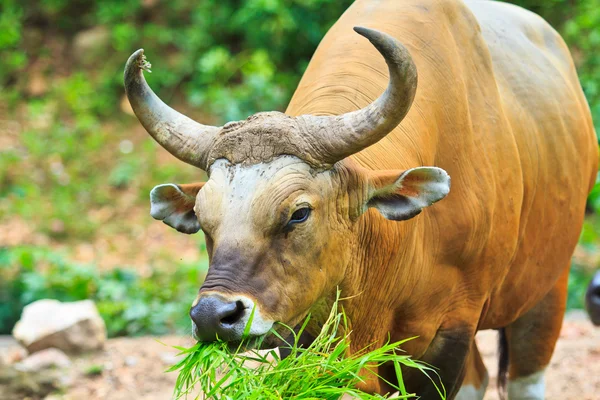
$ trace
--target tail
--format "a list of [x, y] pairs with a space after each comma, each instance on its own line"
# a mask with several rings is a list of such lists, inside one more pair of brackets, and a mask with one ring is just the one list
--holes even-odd
[[509, 359], [508, 344], [504, 327], [498, 330], [498, 354], [499, 356], [498, 365], [497, 384], [499, 396], [501, 400], [506, 400], [506, 392], [508, 369]]

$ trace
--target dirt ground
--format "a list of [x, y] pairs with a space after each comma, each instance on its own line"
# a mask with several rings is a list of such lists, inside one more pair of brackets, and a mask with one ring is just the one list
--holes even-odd
[[[153, 337], [133, 338], [121, 338], [109, 340], [104, 351], [91, 355], [74, 358], [72, 365], [65, 374], [66, 390], [61, 394], [53, 394], [45, 398], [49, 400], [78, 400], [82, 399], [99, 400], [157, 400], [170, 399], [176, 377], [175, 373], [163, 372], [177, 360], [175, 351], [170, 345], [188, 346], [192, 344], [191, 338], [169, 336], [159, 338], [166, 346]], [[577, 400], [596, 400], [600, 398], [600, 328], [593, 327], [582, 312], [574, 312], [567, 316], [553, 359], [546, 374], [547, 390], [546, 399]], [[496, 364], [496, 332], [486, 331], [478, 334], [477, 340], [490, 374], [490, 385], [485, 400], [498, 400], [495, 388]], [[0, 390], [0, 399], [4, 399]]]
[[[592, 325], [582, 311], [569, 312], [566, 318], [551, 362], [546, 373], [546, 399], [577, 400], [600, 400], [600, 328]], [[486, 393], [485, 400], [499, 400], [495, 386], [497, 367], [496, 349], [497, 345], [497, 333], [493, 331], [484, 331], [477, 334], [477, 339], [479, 348], [490, 375], [490, 385]]]
[[[63, 396], [57, 396], [56, 399], [69, 400], [89, 399], [116, 400], [161, 400], [170, 399], [176, 379], [176, 373], [163, 372], [176, 362], [177, 351], [169, 346], [190, 346], [194, 344], [192, 338], [169, 336], [156, 339], [151, 337], [111, 339], [102, 353], [79, 360], [74, 363], [75, 370], [80, 371], [75, 378], [72, 385]], [[95, 374], [84, 373], [97, 367], [102, 370]]]

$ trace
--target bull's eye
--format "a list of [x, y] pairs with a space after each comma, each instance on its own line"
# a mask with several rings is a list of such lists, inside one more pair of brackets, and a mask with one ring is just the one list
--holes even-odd
[[311, 210], [310, 208], [306, 207], [297, 210], [293, 213], [288, 224], [288, 226], [293, 224], [305, 222], [308, 218], [310, 214]]

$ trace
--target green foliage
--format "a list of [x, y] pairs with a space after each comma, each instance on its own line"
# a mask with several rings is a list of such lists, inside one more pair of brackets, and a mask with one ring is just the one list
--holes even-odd
[[191, 2], [184, 0], [159, 1], [117, 0], [83, 3], [72, 0], [26, 0], [22, 2], [6, 1], [0, 22], [0, 48], [10, 51], [1, 60], [8, 65], [0, 74], [0, 87], [12, 83], [23, 66], [40, 52], [50, 54], [52, 43], [45, 41], [22, 40], [26, 29], [38, 30], [40, 25], [50, 24], [57, 39], [75, 40], [77, 34], [93, 28], [101, 27], [92, 46], [76, 47], [82, 54], [73, 54], [76, 65], [94, 91], [94, 95], [79, 94], [78, 98], [100, 115], [107, 116], [115, 110], [116, 100], [122, 92], [121, 71], [128, 56], [138, 47], [145, 47], [155, 72], [148, 80], [163, 97], [170, 98], [175, 90], [183, 89], [192, 105], [199, 106], [207, 113], [215, 115], [222, 121], [243, 118], [259, 110], [279, 109], [284, 106], [320, 39], [352, 0], [253, 0], [242, 2], [231, 0]]
[[[148, 192], [157, 182], [197, 180], [203, 176], [200, 172], [184, 165], [178, 168], [157, 164], [157, 145], [148, 140], [137, 141], [129, 135], [120, 134], [123, 127], [103, 122], [94, 112], [98, 96], [94, 95], [95, 90], [83, 73], [75, 73], [64, 80], [62, 85], [54, 89], [49, 97], [31, 100], [26, 107], [29, 125], [25, 125], [19, 137], [19, 145], [0, 153], [0, 218], [17, 215], [23, 217], [39, 231], [57, 239], [75, 238], [79, 240], [92, 240], [105, 221], [100, 221], [95, 214], [101, 208], [111, 208], [115, 223], [105, 228], [113, 233], [130, 231], [135, 226], [133, 221], [129, 226], [116, 223], [135, 206], [147, 206]], [[137, 194], [137, 202], [122, 204], [128, 190]]]
[[23, 33], [23, 16], [24, 14], [22, 6], [18, 0], [4, 0], [0, 5], [0, 55], [0, 89], [7, 83], [10, 83], [11, 76], [26, 65], [28, 60], [24, 51], [20, 49], [20, 45]]
[[[149, 59], [153, 62], [155, 73], [149, 77], [150, 83], [163, 97], [170, 98], [174, 92], [182, 90], [190, 104], [201, 108], [205, 114], [215, 115], [221, 121], [240, 119], [257, 111], [283, 108], [313, 52], [326, 31], [353, 1], [349, 0], [250, 0], [242, 2], [231, 0], [190, 2], [185, 0], [108, 0], [84, 3], [74, 0], [5, 0], [0, 5], [0, 88], [13, 88], [15, 82], [28, 80], [30, 71], [25, 67], [38, 57], [48, 62], [47, 75], [55, 76], [56, 61], [52, 59], [54, 41], [77, 41], [77, 36], [96, 28], [96, 35], [87, 35], [88, 40], [78, 40], [89, 45], [78, 46], [70, 61], [81, 76], [82, 92], [76, 92], [77, 103], [106, 118], [113, 115], [122, 89], [120, 72], [128, 55], [140, 47], [145, 47]], [[512, 1], [541, 15], [561, 32], [572, 49], [578, 66], [583, 87], [596, 117], [600, 117], [600, 90], [597, 77], [600, 71], [600, 8], [595, 0], [554, 0], [543, 2], [531, 0]], [[51, 26], [53, 39], [39, 38], [47, 33], [45, 26]]]
[[94, 364], [87, 367], [84, 371], [84, 375], [89, 376], [97, 376], [101, 375], [104, 370], [104, 365], [98, 364]]
[[39, 299], [50, 298], [65, 301], [75, 301], [85, 299], [91, 299], [95, 301], [100, 312], [107, 325], [109, 336], [148, 334], [182, 333], [189, 331], [189, 319], [188, 314], [191, 298], [197, 291], [207, 266], [178, 265], [170, 272], [154, 271], [148, 276], [142, 276], [137, 272], [125, 269], [116, 269], [106, 272], [100, 272], [91, 265], [79, 265], [66, 261], [60, 254], [39, 248], [23, 247], [10, 248], [0, 248], [0, 334], [10, 333], [24, 306]]
[[338, 311], [338, 301], [336, 301], [319, 334], [308, 348], [299, 347], [299, 338], [309, 321], [309, 315], [298, 333], [285, 325], [283, 331], [289, 332], [293, 340], [287, 341], [275, 329], [270, 332], [289, 345], [290, 355], [283, 360], [275, 350], [264, 353], [254, 350], [242, 354], [243, 344], [234, 349], [226, 342], [199, 343], [190, 348], [178, 348], [185, 357], [168, 371], [179, 371], [173, 398], [180, 399], [194, 393], [197, 385], [206, 398], [219, 400], [234, 399], [256, 400], [261, 399], [317, 399], [336, 400], [346, 394], [358, 399], [383, 399], [389, 397], [361, 392], [354, 387], [365, 378], [358, 375], [367, 366], [378, 366], [388, 362], [394, 365], [398, 384], [389, 384], [400, 393], [400, 398], [418, 398], [418, 394], [406, 392], [401, 367], [418, 369], [428, 377], [436, 388], [441, 399], [446, 397], [445, 389], [437, 383], [437, 372], [433, 368], [402, 353], [400, 346], [410, 339], [386, 344], [380, 348], [368, 347], [350, 355], [350, 336], [344, 313]]
[[576, 7], [574, 15], [564, 23], [563, 33], [566, 40], [575, 47], [577, 52], [575, 55], [579, 57], [581, 62], [578, 69], [579, 77], [591, 109], [597, 133], [600, 132], [600, 22], [600, 4], [592, 1], [579, 2]]
[[589, 268], [584, 267], [574, 263], [571, 267], [568, 284], [567, 309], [585, 309], [585, 295], [588, 287], [594, 275], [594, 271]]
[[[148, 79], [153, 88], [166, 100], [183, 95], [189, 104], [201, 110], [201, 117], [211, 114], [221, 121], [243, 118], [256, 111], [282, 108], [321, 37], [351, 1], [315, 0], [238, 2], [233, 0], [192, 2], [181, 0], [164, 1], [110, 0], [99, 2], [80, 2], [72, 0], [7, 0], [0, 3], [0, 102], [8, 101], [22, 117], [18, 143], [0, 154], [0, 218], [17, 215], [23, 218], [40, 232], [59, 240], [93, 240], [98, 233], [126, 233], [133, 227], [112, 222], [129, 213], [120, 200], [128, 190], [136, 192], [138, 200], [134, 205], [147, 207], [148, 192], [155, 183], [192, 180], [192, 169], [167, 167], [156, 162], [157, 147], [146, 137], [127, 152], [123, 152], [123, 140], [132, 140], [130, 125], [137, 122], [118, 110], [123, 91], [122, 72], [126, 59], [135, 49], [144, 46], [154, 68]], [[114, 219], [100, 222], [95, 216], [98, 209], [114, 208]], [[30, 93], [29, 84], [35, 78], [47, 83], [40, 93]]]
[[538, 14], [547, 20], [552, 26], [556, 28], [568, 44], [576, 64], [581, 84], [590, 106], [597, 133], [600, 133], [600, 24], [600, 5], [597, 0], [552, 0], [548, 1], [528, 0], [511, 1]]

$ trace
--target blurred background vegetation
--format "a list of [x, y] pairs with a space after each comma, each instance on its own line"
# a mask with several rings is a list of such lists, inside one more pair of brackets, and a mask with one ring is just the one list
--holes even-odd
[[[0, 0], [0, 333], [9, 332], [24, 305], [39, 298], [53, 297], [63, 300], [94, 298], [107, 322], [110, 335], [157, 334], [188, 328], [187, 309], [207, 266], [202, 235], [183, 236], [148, 217], [148, 192], [154, 185], [167, 182], [189, 182], [203, 179], [202, 173], [171, 158], [148, 137], [137, 122], [123, 96], [122, 71], [127, 57], [136, 49], [144, 46], [154, 72], [146, 77], [153, 88], [167, 103], [208, 124], [242, 119], [257, 111], [283, 110], [322, 36], [352, 1], [348, 0], [168, 0]], [[561, 32], [571, 50], [597, 126], [600, 132], [600, 5], [597, 0], [521, 0], [513, 2], [540, 14]], [[592, 271], [597, 268], [600, 236], [600, 186], [596, 187], [589, 200], [589, 213], [576, 255], [570, 285], [569, 308], [582, 307], [582, 296]]]

